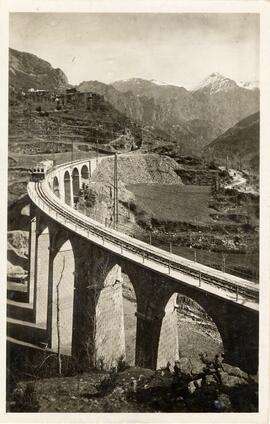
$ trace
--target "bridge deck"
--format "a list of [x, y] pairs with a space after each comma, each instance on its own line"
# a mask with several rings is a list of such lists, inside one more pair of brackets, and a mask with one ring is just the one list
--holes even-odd
[[[151, 269], [182, 284], [187, 284], [216, 296], [221, 297], [227, 300], [257, 311], [259, 298], [259, 289], [257, 284], [223, 272], [165, 251], [110, 228], [106, 227], [100, 223], [80, 213], [62, 201], [54, 194], [50, 188], [47, 179], [37, 183], [32, 182], [28, 184], [28, 192], [31, 199], [40, 209], [52, 219], [70, 230], [100, 246], [114, 253], [139, 264], [144, 267]], [[65, 169], [73, 164], [63, 164], [56, 168], [59, 172], [59, 167]], [[52, 176], [55, 168], [50, 173]]]

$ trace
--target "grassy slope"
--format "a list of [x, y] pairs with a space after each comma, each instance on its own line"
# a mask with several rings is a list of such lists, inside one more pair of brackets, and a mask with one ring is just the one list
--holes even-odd
[[126, 187], [135, 194], [138, 206], [150, 214], [159, 221], [165, 221], [186, 222], [206, 224], [213, 221], [210, 216], [211, 210], [208, 205], [211, 198], [210, 187], [196, 186], [172, 185], [161, 185], [153, 184], [149, 185], [145, 184], [134, 184]]

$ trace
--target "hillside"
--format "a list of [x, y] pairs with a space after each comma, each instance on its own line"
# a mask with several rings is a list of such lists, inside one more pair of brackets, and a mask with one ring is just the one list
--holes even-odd
[[144, 116], [144, 112], [143, 105], [141, 99], [136, 98], [132, 93], [121, 93], [112, 86], [113, 85], [103, 83], [98, 81], [84, 81], [78, 85], [77, 89], [81, 92], [94, 92], [100, 95], [104, 96], [105, 100], [112, 104], [117, 110], [125, 114], [133, 119], [138, 121], [142, 121]]
[[30, 53], [22, 52], [9, 48], [9, 84], [16, 88], [23, 88], [27, 89], [31, 88], [48, 90], [65, 89], [68, 85], [68, 79], [62, 70], [58, 68], [54, 69], [51, 64]]
[[96, 143], [97, 137], [101, 145], [115, 139], [125, 133], [127, 128], [136, 139], [141, 138], [140, 129], [132, 120], [117, 110], [100, 96], [92, 110], [87, 110], [83, 102], [76, 104], [70, 104], [60, 110], [55, 110], [56, 104], [54, 101], [25, 101], [16, 100], [15, 105], [10, 105], [9, 114], [9, 131], [10, 151], [14, 151], [14, 143], [23, 142], [42, 142], [53, 142], [58, 144], [65, 143]]
[[182, 99], [183, 108], [181, 112], [182, 114], [182, 119], [189, 119], [189, 116], [185, 115], [187, 111], [192, 112], [191, 108], [195, 106], [193, 98], [191, 93], [183, 87], [180, 87], [164, 83], [163, 85], [158, 84], [153, 81], [154, 80], [150, 81], [139, 78], [130, 78], [132, 79], [121, 81], [117, 81], [112, 84], [117, 90], [123, 93], [130, 92], [134, 95], [143, 97], [152, 98], [156, 100], [154, 101], [160, 102], [164, 101]]
[[[111, 104], [114, 108], [137, 122], [149, 133], [149, 130], [156, 136], [148, 141], [148, 134], [145, 135], [147, 148], [155, 148], [159, 146], [162, 141], [169, 141], [176, 145], [177, 149], [189, 154], [199, 149], [206, 144], [208, 140], [216, 137], [221, 132], [216, 132], [207, 121], [197, 121], [194, 126], [192, 121], [189, 122], [182, 119], [178, 119], [174, 101], [170, 101], [169, 96], [163, 104], [151, 97], [143, 96], [133, 94], [131, 91], [125, 92], [118, 91], [113, 85], [102, 83], [98, 81], [84, 81], [76, 88], [81, 92], [86, 92], [91, 91], [103, 96], [107, 102]], [[203, 136], [210, 134], [210, 139]]]
[[[82, 105], [72, 106], [64, 111], [56, 111], [54, 103], [32, 103], [30, 108], [22, 101], [9, 108], [9, 197], [10, 204], [26, 191], [26, 183], [29, 178], [28, 169], [38, 161], [48, 158], [62, 162], [66, 160], [71, 160], [71, 153], [73, 149], [72, 157], [78, 158], [88, 154], [90, 150], [95, 150], [97, 146], [100, 151], [130, 151], [133, 146], [139, 146], [141, 142], [141, 131], [139, 126], [101, 99], [100, 105], [92, 111], [85, 110]], [[41, 113], [36, 109], [42, 107]]]
[[[217, 124], [215, 124], [207, 119], [202, 119], [198, 118], [195, 112], [196, 106], [189, 92], [183, 88], [171, 86], [167, 87], [163, 86], [164, 94], [154, 90], [156, 84], [139, 79], [138, 90], [130, 91], [122, 91], [120, 82], [117, 84], [109, 85], [95, 81], [84, 81], [78, 86], [78, 90], [82, 92], [91, 91], [101, 95], [118, 110], [138, 122], [145, 128], [165, 133], [162, 138], [175, 144], [178, 150], [187, 154], [198, 153], [205, 144], [216, 137], [221, 131]], [[150, 143], [150, 148], [158, 146]]]
[[9, 102], [9, 204], [15, 201], [26, 192], [26, 183], [29, 178], [28, 169], [41, 159], [52, 159], [58, 163], [63, 161], [82, 157], [97, 149], [101, 152], [128, 152], [142, 147], [144, 151], [148, 149], [148, 145], [164, 144], [169, 136], [164, 132], [150, 127], [143, 139], [142, 130], [139, 124], [114, 107], [111, 103], [107, 102], [102, 95], [95, 95], [95, 101], [90, 110], [85, 104], [83, 99], [74, 102], [72, 101], [59, 108], [56, 101], [49, 95], [44, 98], [33, 96], [27, 92], [23, 97], [20, 90], [12, 91]]
[[260, 126], [260, 114], [257, 112], [240, 121], [234, 126], [218, 137], [206, 147], [205, 152], [213, 154], [214, 156], [224, 160], [227, 156], [230, 161], [235, 160], [241, 160], [243, 165], [249, 164], [254, 169], [258, 170], [259, 162], [259, 148]]

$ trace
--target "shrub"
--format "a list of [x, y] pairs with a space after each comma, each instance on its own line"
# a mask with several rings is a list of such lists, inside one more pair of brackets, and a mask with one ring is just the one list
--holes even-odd
[[90, 208], [94, 206], [96, 202], [96, 197], [97, 195], [95, 191], [91, 189], [88, 189], [85, 195], [85, 205]]

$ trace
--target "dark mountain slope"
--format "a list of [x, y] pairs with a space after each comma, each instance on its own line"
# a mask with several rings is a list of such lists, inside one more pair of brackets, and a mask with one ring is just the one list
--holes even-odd
[[250, 164], [254, 168], [258, 168], [259, 158], [259, 149], [260, 127], [260, 114], [257, 112], [240, 121], [236, 125], [229, 129], [223, 134], [217, 138], [205, 148], [205, 152], [211, 153], [216, 157], [223, 159], [227, 157], [231, 159], [238, 158], [245, 162]]
[[[191, 94], [183, 88], [172, 86], [164, 86], [160, 87], [151, 82], [139, 79], [132, 79], [132, 86], [127, 85], [129, 89], [138, 82], [138, 91], [132, 92], [131, 90], [122, 92], [121, 83], [117, 84], [109, 85], [95, 81], [86, 81], [81, 83], [78, 87], [78, 91], [93, 91], [104, 96], [106, 100], [110, 103], [118, 110], [148, 128], [160, 130], [167, 133], [167, 139], [176, 144], [183, 153], [191, 153], [202, 149], [200, 148], [221, 133], [221, 131], [217, 124], [212, 123], [206, 119], [202, 120], [196, 117], [195, 111], [197, 106], [194, 102]], [[114, 87], [119, 85], [121, 92]], [[123, 81], [123, 90], [125, 83]]]
[[17, 88], [30, 88], [52, 90], [66, 88], [68, 85], [68, 79], [62, 70], [58, 68], [54, 69], [48, 62], [32, 54], [15, 50], [10, 48], [9, 51], [9, 84]]

